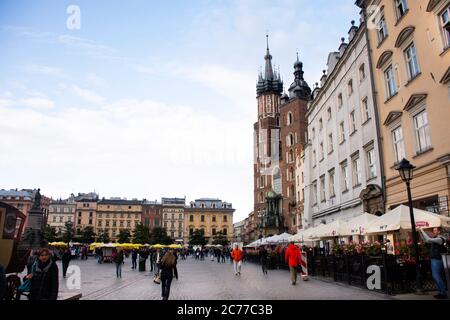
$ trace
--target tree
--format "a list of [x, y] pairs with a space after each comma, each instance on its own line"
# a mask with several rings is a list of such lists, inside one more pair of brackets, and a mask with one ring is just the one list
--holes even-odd
[[128, 243], [130, 242], [131, 234], [129, 230], [127, 229], [121, 229], [118, 236], [118, 243]]
[[202, 229], [196, 229], [189, 237], [189, 245], [199, 245], [203, 246], [207, 244], [207, 241], [204, 235], [204, 230]]
[[146, 244], [150, 243], [150, 232], [149, 228], [141, 223], [137, 224], [133, 233], [133, 243], [142, 244]]
[[167, 235], [166, 230], [165, 228], [157, 227], [155, 227], [150, 234], [150, 244], [159, 244], [168, 245], [173, 243], [173, 240]]
[[88, 226], [83, 229], [81, 237], [83, 243], [90, 243], [94, 242], [95, 238], [95, 234], [94, 230], [92, 226]]
[[63, 242], [68, 243], [72, 241], [75, 235], [75, 231], [73, 225], [74, 224], [70, 221], [68, 221], [65, 223], [65, 227], [62, 238]]
[[97, 239], [98, 242], [105, 243], [109, 243], [110, 241], [109, 235], [108, 232], [104, 231], [100, 233]]
[[229, 245], [229, 241], [225, 235], [224, 235], [222, 231], [218, 231], [220, 232], [217, 232], [214, 238], [213, 243], [215, 245], [221, 245], [225, 246]]
[[52, 242], [56, 241], [57, 234], [56, 229], [56, 228], [51, 226], [47, 224], [44, 228], [44, 239], [48, 242]]

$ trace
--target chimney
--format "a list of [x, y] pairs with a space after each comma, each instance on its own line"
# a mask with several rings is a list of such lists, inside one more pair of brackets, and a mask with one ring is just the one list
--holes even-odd
[[320, 80], [321, 82], [320, 86], [323, 87], [327, 79], [327, 77], [326, 70], [323, 70], [323, 74]]
[[339, 48], [339, 56], [342, 57], [345, 51], [348, 46], [348, 45], [349, 44], [345, 43], [345, 39], [343, 36], [341, 39], [341, 44]]
[[355, 26], [355, 21], [353, 20], [352, 19], [351, 24], [352, 25], [348, 33], [349, 35], [349, 44], [352, 41], [358, 30], [358, 28], [359, 27]]

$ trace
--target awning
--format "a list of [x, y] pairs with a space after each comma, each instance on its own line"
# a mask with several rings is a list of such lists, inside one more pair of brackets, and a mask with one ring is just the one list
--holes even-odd
[[[396, 231], [402, 229], [407, 230], [411, 230], [411, 222], [410, 218], [409, 207], [402, 205], [400, 205], [377, 219], [368, 227], [367, 233], [382, 233], [390, 231]], [[414, 215], [416, 227], [420, 228], [421, 227], [426, 228], [443, 227], [450, 228], [450, 218], [419, 209], [414, 208]]]
[[338, 219], [328, 224], [321, 225], [318, 227], [316, 229], [313, 233], [314, 238], [329, 238], [336, 237], [342, 235], [343, 235], [343, 231], [346, 223], [342, 220]]
[[341, 236], [362, 235], [364, 235], [370, 225], [379, 219], [379, 217], [372, 214], [366, 213], [364, 213], [360, 215], [351, 219], [345, 223], [341, 231]]

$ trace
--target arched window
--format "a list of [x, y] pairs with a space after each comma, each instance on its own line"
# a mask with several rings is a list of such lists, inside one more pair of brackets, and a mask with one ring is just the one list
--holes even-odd
[[287, 124], [288, 126], [292, 124], [293, 122], [293, 116], [292, 112], [288, 112], [287, 117]]

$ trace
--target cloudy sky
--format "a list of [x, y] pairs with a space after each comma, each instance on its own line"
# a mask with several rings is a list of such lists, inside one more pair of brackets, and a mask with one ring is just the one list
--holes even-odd
[[[280, 67], [286, 87], [293, 81], [292, 67], [297, 49], [305, 66], [305, 76], [310, 85], [319, 80], [329, 52], [338, 48], [341, 36], [346, 36], [352, 19], [359, 21], [358, 10], [353, 0], [179, 0], [161, 1], [139, 0], [122, 1], [90, 0], [1, 0], [0, 9], [0, 189], [41, 187], [43, 194], [54, 197], [66, 197], [71, 193], [98, 191], [101, 197], [117, 196], [135, 198], [187, 197], [188, 202], [200, 197], [220, 198], [233, 203], [236, 209], [235, 222], [244, 218], [253, 207], [252, 126], [256, 119], [255, 85], [258, 71], [264, 62], [266, 31], [270, 33], [270, 46], [276, 68]], [[68, 5], [77, 5], [80, 9], [80, 29], [67, 28]]]

